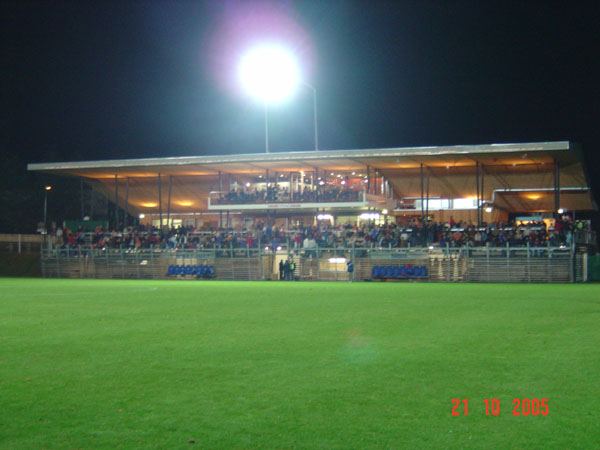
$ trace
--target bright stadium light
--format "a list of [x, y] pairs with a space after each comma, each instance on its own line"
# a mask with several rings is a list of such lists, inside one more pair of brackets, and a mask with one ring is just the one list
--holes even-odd
[[279, 104], [289, 100], [300, 86], [304, 86], [312, 91], [313, 97], [313, 112], [314, 146], [317, 151], [319, 147], [317, 113], [317, 89], [302, 79], [300, 67], [294, 54], [282, 45], [277, 43], [263, 43], [250, 48], [242, 57], [238, 66], [238, 77], [243, 90], [250, 96], [264, 105], [265, 125], [265, 151], [269, 152], [268, 106], [275, 104]]
[[267, 105], [281, 103], [289, 99], [294, 93], [298, 87], [301, 79], [299, 66], [296, 59], [292, 53], [281, 45], [270, 43], [265, 43], [252, 48], [241, 58], [238, 68], [238, 75], [243, 88], [248, 95]]

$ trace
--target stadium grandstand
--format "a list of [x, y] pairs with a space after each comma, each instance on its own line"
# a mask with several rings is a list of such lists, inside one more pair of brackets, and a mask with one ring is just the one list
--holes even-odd
[[[289, 257], [298, 259], [298, 279], [371, 279], [393, 259], [409, 265], [426, 263], [428, 279], [495, 281], [543, 281], [554, 275], [556, 281], [574, 281], [583, 277], [585, 247], [597, 244], [586, 214], [596, 209], [579, 149], [571, 142], [556, 142], [351, 150], [313, 151], [29, 164], [28, 170], [81, 179], [81, 217], [48, 230], [49, 237], [42, 263], [46, 276], [65, 274], [66, 259], [112, 254], [122, 260], [108, 270], [84, 270], [80, 264], [74, 276], [168, 277], [168, 268], [184, 261], [192, 265], [212, 264], [217, 278], [268, 279], [276, 276], [279, 262]], [[563, 261], [564, 270], [547, 273], [546, 269], [531, 269], [532, 259]], [[503, 266], [511, 256], [514, 263], [506, 273], [494, 272], [490, 260]], [[484, 273], [472, 262], [479, 256], [488, 262]], [[347, 271], [347, 261], [356, 261], [357, 273]], [[230, 260], [227, 267], [219, 268], [219, 258]], [[151, 251], [152, 261], [140, 255], [144, 251]], [[159, 264], [153, 259], [162, 250]], [[526, 275], [521, 264], [529, 264]], [[583, 249], [577, 257], [577, 245]]]

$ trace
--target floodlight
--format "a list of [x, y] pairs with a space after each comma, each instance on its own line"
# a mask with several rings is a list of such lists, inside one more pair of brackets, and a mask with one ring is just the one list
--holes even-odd
[[241, 58], [238, 68], [238, 74], [242, 87], [249, 95], [266, 104], [280, 103], [290, 98], [301, 82], [300, 70], [296, 59], [292, 53], [281, 45], [270, 43], [265, 43], [252, 48]]
[[557, 212], [559, 213], [557, 214], [563, 214], [565, 212], [563, 208], [559, 208]]
[[44, 189], [47, 191], [50, 191], [52, 188], [52, 186], [48, 185], [46, 185]]

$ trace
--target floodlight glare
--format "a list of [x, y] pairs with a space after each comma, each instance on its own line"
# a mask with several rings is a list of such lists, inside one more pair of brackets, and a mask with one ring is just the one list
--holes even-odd
[[249, 95], [266, 104], [280, 103], [290, 98], [300, 83], [301, 78], [299, 66], [293, 54], [280, 45], [274, 44], [262, 44], [251, 49], [241, 58], [238, 69], [239, 78], [243, 88]]

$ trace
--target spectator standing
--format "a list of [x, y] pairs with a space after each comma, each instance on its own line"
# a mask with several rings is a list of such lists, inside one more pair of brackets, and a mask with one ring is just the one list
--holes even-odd
[[290, 257], [289, 270], [289, 280], [291, 281], [295, 279], [295, 274], [296, 264], [292, 257]]
[[347, 269], [349, 280], [349, 281], [353, 281], [354, 264], [352, 260], [348, 260], [346, 264], [347, 264]]

